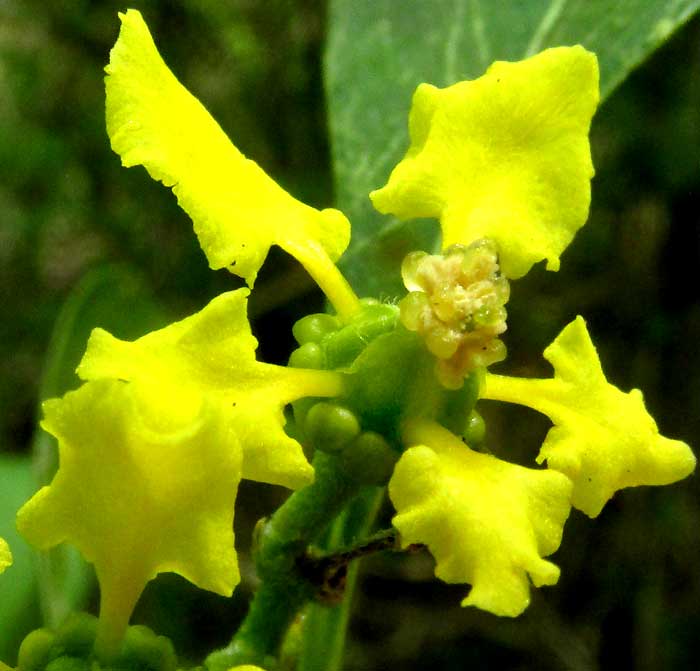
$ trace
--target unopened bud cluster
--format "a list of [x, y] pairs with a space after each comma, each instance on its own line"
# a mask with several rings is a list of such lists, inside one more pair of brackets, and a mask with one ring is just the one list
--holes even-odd
[[480, 239], [468, 246], [453, 245], [439, 255], [429, 255], [424, 252], [413, 252], [406, 257], [402, 265], [402, 275], [405, 286], [411, 292], [400, 302], [400, 318], [406, 328], [419, 334], [424, 339], [428, 350], [438, 358], [437, 372], [441, 383], [448, 388], [460, 388], [465, 376], [475, 369], [503, 360], [506, 355], [505, 346], [497, 337], [506, 330], [506, 303], [509, 297], [509, 285], [507, 279], [500, 275], [496, 245], [488, 239]]
[[[336, 456], [341, 469], [351, 478], [364, 484], [385, 485], [390, 477], [399, 454], [381, 434], [363, 425], [363, 417], [352, 405], [349, 399], [333, 401], [303, 398], [293, 404], [295, 422], [305, 448]], [[384, 305], [372, 299], [363, 299], [361, 311], [350, 324], [342, 325], [335, 316], [324, 314], [312, 314], [301, 319], [293, 326], [293, 334], [300, 346], [290, 356], [289, 365], [293, 367], [320, 369], [350, 369], [358, 356], [376, 337], [393, 331], [399, 318], [395, 305]]]

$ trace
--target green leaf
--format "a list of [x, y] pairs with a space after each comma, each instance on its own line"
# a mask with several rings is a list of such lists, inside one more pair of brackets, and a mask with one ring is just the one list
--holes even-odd
[[39, 625], [40, 616], [37, 606], [36, 592], [37, 588], [35, 565], [36, 554], [17, 532], [14, 523], [14, 513], [34, 491], [34, 481], [30, 459], [14, 455], [0, 454], [0, 536], [6, 540], [10, 547], [13, 557], [13, 563], [0, 578], [0, 659], [15, 664], [18, 646], [27, 631]]
[[350, 218], [353, 228], [352, 242], [340, 265], [359, 294], [403, 293], [398, 272], [403, 255], [413, 249], [430, 250], [438, 234], [437, 224], [411, 222], [407, 225], [374, 212], [368, 199], [369, 192], [384, 185], [391, 170], [408, 148], [407, 117], [414, 88], [423, 81], [442, 87], [480, 76], [493, 60], [519, 60], [551, 46], [581, 44], [598, 55], [601, 74], [601, 92], [603, 100], [641, 62], [700, 7], [700, 0], [529, 0], [521, 2], [495, 2], [491, 0], [415, 0], [409, 4], [401, 0], [362, 2], [351, 0], [331, 0], [329, 15], [329, 37], [326, 55], [326, 79], [338, 205]]
[[[99, 326], [124, 339], [135, 338], [150, 330], [163, 326], [167, 321], [163, 312], [157, 305], [140, 279], [124, 266], [104, 266], [89, 273], [73, 291], [62, 308], [53, 331], [47, 354], [40, 392], [40, 401], [59, 396], [79, 386], [80, 381], [74, 372], [84, 352], [89, 334], [93, 328]], [[40, 554], [36, 560], [41, 608], [44, 624], [54, 626], [60, 624], [68, 613], [85, 605], [92, 582], [92, 570], [72, 546], [62, 545], [49, 552]], [[58, 452], [55, 439], [38, 427], [33, 438], [34, 472], [40, 487], [50, 482], [58, 466]], [[19, 505], [31, 494], [30, 490]]]

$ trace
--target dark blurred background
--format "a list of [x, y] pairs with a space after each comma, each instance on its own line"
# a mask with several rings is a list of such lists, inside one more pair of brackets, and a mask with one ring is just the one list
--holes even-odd
[[[114, 262], [133, 268], [166, 315], [178, 318], [199, 309], [218, 292], [241, 284], [225, 271], [210, 272], [184, 214], [171, 194], [139, 168], [124, 170], [110, 149], [104, 126], [103, 69], [118, 32], [117, 2], [13, 0], [0, 4], [0, 303], [0, 449], [5, 453], [27, 453], [32, 442], [42, 372], [53, 325], [67, 296], [91, 270]], [[557, 275], [538, 268], [513, 287], [507, 343], [512, 356], [500, 369], [514, 374], [549, 375], [540, 352], [577, 312], [585, 316], [609, 378], [624, 390], [639, 386], [663, 434], [700, 446], [700, 201], [700, 19], [683, 27], [615, 92], [595, 117], [592, 135], [596, 168], [591, 219], [564, 256]], [[428, 555], [378, 557], [365, 562], [348, 644], [347, 669], [502, 669], [555, 670], [696, 669], [700, 649], [700, 485], [692, 478], [672, 487], [629, 490], [618, 494], [595, 522], [574, 511], [554, 560], [563, 568], [559, 586], [535, 592], [531, 608], [518, 620], [505, 620], [458, 605], [466, 589], [436, 583]], [[133, 2], [143, 12], [164, 58], [181, 80], [201, 99], [239, 147], [304, 202], [324, 206], [332, 203], [332, 180], [324, 105], [322, 64], [326, 7], [322, 0], [179, 0], [175, 2]], [[193, 664], [212, 646], [223, 644], [244, 611], [254, 579], [246, 552], [254, 520], [275, 508], [284, 491], [247, 482], [239, 498], [236, 524], [245, 580], [231, 601], [200, 593], [176, 576], [163, 576], [147, 589], [134, 619], [174, 637], [180, 653]], [[256, 286], [250, 310], [263, 359], [283, 363], [291, 347], [290, 326], [302, 313], [322, 308], [322, 299], [295, 263], [274, 249]], [[484, 405], [490, 449], [510, 460], [529, 465], [548, 427], [545, 420], [528, 411]]]

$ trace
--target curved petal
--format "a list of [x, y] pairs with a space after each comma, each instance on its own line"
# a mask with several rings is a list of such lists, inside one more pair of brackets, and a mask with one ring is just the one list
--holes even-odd
[[59, 439], [60, 467], [51, 484], [43, 488], [18, 511], [17, 528], [34, 545], [44, 550], [65, 541], [75, 544], [88, 561], [94, 563], [101, 588], [101, 622], [113, 640], [120, 640], [138, 596], [147, 582], [161, 572], [177, 572], [198, 586], [228, 596], [239, 580], [232, 525], [236, 491], [241, 475], [241, 451], [237, 438], [223, 418], [219, 408], [188, 395], [164, 394], [163, 389], [99, 379], [44, 405], [43, 428]]
[[517, 616], [529, 605], [529, 577], [536, 586], [555, 584], [559, 576], [559, 568], [542, 558], [558, 549], [570, 507], [571, 482], [566, 477], [553, 471], [527, 469], [471, 450], [447, 430], [434, 427], [429, 431], [414, 431], [412, 437], [425, 439], [431, 446], [421, 445], [408, 449], [399, 460], [389, 485], [390, 497], [397, 511], [393, 523], [400, 532], [403, 545], [426, 543], [437, 562], [436, 575], [448, 583], [471, 583], [472, 589], [461, 605], [473, 605], [498, 615]]
[[404, 159], [395, 167], [386, 186], [370, 194], [374, 205], [380, 212], [394, 214], [401, 218], [435, 217], [441, 220], [444, 248], [456, 243], [467, 244], [485, 236], [498, 242], [502, 271], [509, 279], [524, 276], [534, 263], [546, 258], [548, 270], [558, 270], [560, 255], [587, 218], [590, 199], [590, 180], [593, 174], [588, 135], [591, 118], [598, 102], [598, 69], [595, 55], [577, 46], [550, 49], [520, 62], [495, 62], [480, 79], [461, 82], [443, 89], [422, 83], [415, 92], [409, 123], [411, 145]]
[[277, 244], [307, 265], [326, 253], [333, 261], [341, 255], [349, 243], [350, 227], [345, 215], [334, 209], [316, 210], [295, 199], [235, 147], [199, 101], [181, 85], [161, 58], [141, 14], [131, 9], [120, 15], [122, 27], [106, 68], [107, 128], [114, 151], [120, 155], [124, 166], [144, 165], [153, 178], [172, 188], [180, 205], [191, 217], [202, 248], [213, 270], [226, 267], [252, 285], [271, 245]]
[[632, 486], [669, 484], [686, 477], [695, 470], [696, 458], [686, 443], [660, 436], [656, 423], [645, 408], [641, 392], [637, 388], [626, 394], [606, 380], [595, 348], [590, 338], [583, 318], [579, 316], [565, 328], [543, 354], [554, 365], [555, 378], [547, 380], [530, 380], [487, 374], [482, 391], [482, 397], [518, 403], [531, 407], [547, 415], [555, 425], [549, 432], [538, 457], [539, 464], [546, 460], [548, 466], [565, 474], [574, 482], [573, 505], [594, 518], [617, 490]]
[[289, 368], [261, 363], [254, 358], [257, 342], [251, 333], [246, 314], [248, 289], [241, 289], [220, 295], [198, 313], [131, 342], [121, 341], [102, 329], [94, 329], [77, 373], [84, 379], [115, 378], [157, 385], [166, 393], [184, 386], [219, 403], [228, 424], [238, 437], [243, 448], [243, 477], [294, 488], [307, 484], [313, 480], [313, 470], [304, 456], [301, 446], [285, 434], [283, 410], [286, 404], [306, 396], [335, 396], [342, 389], [340, 373]]

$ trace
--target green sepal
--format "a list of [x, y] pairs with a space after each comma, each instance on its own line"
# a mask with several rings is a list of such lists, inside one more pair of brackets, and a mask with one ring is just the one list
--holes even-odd
[[[356, 415], [362, 430], [380, 434], [395, 450], [400, 451], [400, 421], [409, 415], [432, 418], [457, 435], [462, 435], [466, 429], [469, 416], [478, 397], [481, 374], [476, 372], [467, 377], [459, 390], [447, 390], [436, 377], [435, 360], [418, 334], [408, 331], [398, 320], [398, 307], [371, 299], [363, 299], [361, 311], [346, 326], [333, 330], [336, 318], [323, 314], [310, 315], [295, 323], [295, 334], [301, 346], [292, 353], [289, 364], [294, 367], [339, 369], [347, 373], [346, 393], [339, 401], [348, 410]], [[314, 398], [303, 398], [293, 404], [295, 429], [306, 446], [335, 451], [341, 451], [356, 435], [350, 435], [348, 440], [333, 441], [328, 431], [321, 431], [318, 421], [309, 422], [309, 413], [318, 405], [318, 413], [329, 404]]]
[[379, 433], [393, 442], [398, 440], [398, 423], [413, 399], [414, 392], [418, 389], [422, 393], [434, 385], [434, 359], [427, 351], [419, 336], [406, 330], [400, 324], [394, 331], [381, 335], [369, 344], [350, 367], [345, 402], [360, 415], [363, 428]]
[[468, 376], [460, 389], [454, 391], [445, 389], [439, 400], [439, 409], [435, 416], [438, 422], [455, 434], [466, 436], [475, 403], [478, 399], [480, 384], [481, 373], [477, 371]]
[[398, 446], [399, 440], [399, 426], [402, 419], [409, 416], [419, 416], [433, 419], [449, 429], [461, 434], [478, 396], [479, 380], [477, 373], [469, 376], [459, 390], [448, 390], [438, 380], [435, 369], [435, 359], [428, 351], [419, 335], [407, 330], [399, 323], [394, 331], [380, 336], [370, 343], [356, 359], [350, 368], [345, 403], [359, 415], [363, 430], [375, 431]]

